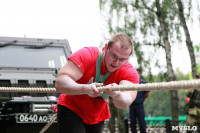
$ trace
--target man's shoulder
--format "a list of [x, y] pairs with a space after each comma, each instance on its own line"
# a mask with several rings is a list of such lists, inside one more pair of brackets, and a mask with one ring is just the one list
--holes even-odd
[[135, 68], [128, 62], [126, 62], [121, 68], [116, 71], [120, 71], [118, 72], [125, 74], [125, 73], [135, 76], [133, 77], [137, 76], [139, 77], [139, 76]]
[[136, 72], [137, 73], [136, 69], [132, 66], [133, 65], [128, 62], [127, 62], [118, 70], [122, 69], [121, 70], [131, 69], [132, 72], [133, 70], [134, 74]]
[[114, 76], [116, 76], [120, 79], [118, 80], [126, 80], [131, 82], [134, 83], [138, 84], [139, 82], [139, 76], [136, 70], [131, 64], [127, 62], [127, 63], [124, 64], [121, 68], [116, 71], [116, 75]]
[[85, 47], [83, 48], [82, 48], [74, 53], [70, 56], [69, 55], [68, 60], [70, 60], [74, 62], [77, 66], [81, 67], [81, 68], [83, 72], [87, 69], [88, 69], [89, 65], [90, 67], [92, 63], [93, 66], [99, 54], [99, 49], [96, 47]]
[[88, 47], [84, 47], [81, 49], [90, 51], [94, 52], [98, 52], [99, 50], [99, 48], [97, 47], [92, 46]]
[[99, 54], [99, 50], [98, 47], [84, 47], [75, 52], [70, 56], [74, 57], [72, 56], [78, 57], [76, 56], [81, 57], [85, 57], [83, 58], [87, 57], [86, 58], [90, 57], [94, 57], [94, 56]]

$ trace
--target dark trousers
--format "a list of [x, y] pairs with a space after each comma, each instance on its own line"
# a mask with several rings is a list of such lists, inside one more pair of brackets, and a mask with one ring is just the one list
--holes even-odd
[[126, 119], [124, 120], [125, 128], [125, 133], [128, 133], [129, 131], [128, 119]]
[[66, 107], [61, 105], [58, 105], [57, 118], [58, 133], [101, 133], [102, 128], [104, 123], [104, 121], [101, 122], [97, 124], [89, 125], [83, 123], [81, 118], [76, 115], [73, 111]]
[[140, 127], [140, 133], [146, 133], [146, 127], [145, 118], [144, 120], [145, 116], [144, 108], [143, 104], [140, 104], [136, 105], [131, 105], [130, 108], [130, 116], [131, 124], [130, 122], [131, 128], [132, 133], [137, 133], [136, 125], [137, 123], [137, 119], [138, 119]]

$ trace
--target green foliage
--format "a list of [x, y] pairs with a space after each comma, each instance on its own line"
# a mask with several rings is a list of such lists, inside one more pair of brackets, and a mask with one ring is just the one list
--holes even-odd
[[[151, 114], [151, 116], [171, 116], [171, 96], [169, 91], [167, 90], [161, 90], [159, 91], [152, 91], [150, 92], [150, 96], [146, 99], [144, 104], [145, 106], [146, 117], [147, 116], [149, 115], [147, 114]], [[186, 105], [185, 99], [186, 95], [185, 90], [180, 90], [178, 91], [179, 103], [179, 115], [186, 115], [184, 111], [185, 103]], [[153, 82], [166, 82], [167, 80], [167, 74], [165, 73], [160, 73], [157, 75], [153, 75]], [[184, 74], [178, 69], [176, 69], [175, 74], [176, 76], [176, 80], [189, 80], [189, 74]], [[145, 77], [146, 81], [150, 82], [149, 80], [149, 76], [147, 76]]]
[[168, 78], [167, 77], [167, 73], [158, 73], [157, 75], [153, 75], [153, 81], [148, 80], [150, 79], [150, 77], [148, 74], [145, 78], [148, 83], [149, 82], [166, 82]]
[[180, 90], [178, 91], [179, 103], [179, 114], [180, 116], [185, 115], [186, 115], [184, 110], [186, 103], [186, 99], [185, 101], [186, 94], [185, 90]]
[[170, 116], [171, 114], [171, 110], [170, 101], [171, 97], [169, 91], [151, 91], [150, 94], [149, 98], [146, 99], [144, 104], [145, 108], [146, 115], [151, 114], [151, 116]]
[[[148, 116], [148, 114], [151, 114], [151, 116], [171, 116], [171, 96], [169, 91], [165, 90], [166, 91], [151, 91], [151, 95], [146, 99], [144, 104], [145, 108], [146, 116]], [[186, 115], [184, 111], [185, 103], [186, 105], [185, 99], [186, 95], [185, 90], [180, 90], [178, 91], [179, 103], [179, 115]]]
[[198, 45], [194, 45], [196, 46], [193, 46], [194, 51], [199, 52], [200, 48], [200, 46]]

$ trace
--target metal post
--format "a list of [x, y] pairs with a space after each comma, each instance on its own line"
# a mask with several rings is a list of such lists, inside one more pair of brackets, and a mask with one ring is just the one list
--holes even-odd
[[171, 126], [172, 128], [170, 119], [166, 119], [165, 121], [166, 125], [165, 124], [166, 128], [166, 133], [172, 133], [172, 131]]

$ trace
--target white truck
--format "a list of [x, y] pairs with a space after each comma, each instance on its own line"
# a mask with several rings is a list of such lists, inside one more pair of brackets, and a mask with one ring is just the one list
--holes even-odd
[[[56, 78], [59, 70], [66, 62], [68, 57], [71, 53], [71, 49], [68, 40], [50, 39], [23, 38], [14, 37], [0, 37], [0, 87], [10, 87], [11, 89], [17, 87], [43, 87], [41, 88], [50, 87], [54, 87]], [[55, 113], [56, 109], [57, 99], [59, 95], [58, 93], [33, 93], [25, 92], [27, 93], [18, 92], [14, 93], [8, 92], [0, 92], [0, 133], [13, 133], [17, 132], [24, 133], [37, 133], [49, 122], [51, 118]], [[57, 133], [56, 122], [45, 132], [48, 133]]]

